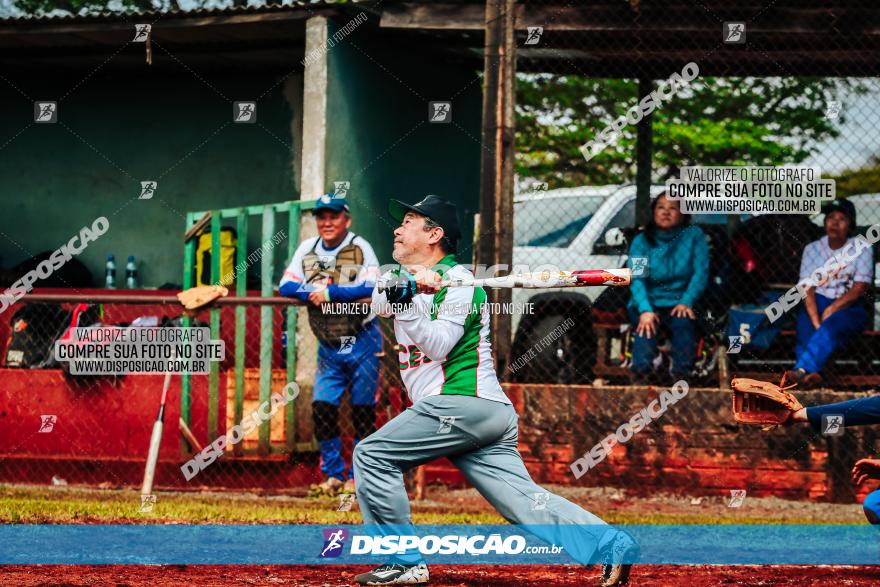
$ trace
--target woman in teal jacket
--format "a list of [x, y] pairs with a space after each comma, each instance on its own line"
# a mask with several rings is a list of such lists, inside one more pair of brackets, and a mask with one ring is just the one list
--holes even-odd
[[640, 381], [652, 373], [652, 362], [657, 353], [656, 342], [658, 329], [665, 326], [672, 337], [672, 373], [674, 380], [688, 377], [692, 371], [697, 338], [695, 306], [706, 288], [709, 270], [709, 250], [704, 234], [700, 228], [690, 225], [691, 216], [680, 213], [679, 201], [667, 198], [665, 192], [653, 200], [651, 206], [652, 217], [641, 234], [635, 237], [630, 247], [628, 266], [637, 268], [644, 267], [644, 271], [634, 276], [631, 288], [631, 298], [628, 308], [630, 319], [635, 328], [632, 369], [635, 381]]

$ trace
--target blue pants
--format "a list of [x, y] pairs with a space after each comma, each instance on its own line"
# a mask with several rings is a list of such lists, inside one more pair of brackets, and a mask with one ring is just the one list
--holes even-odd
[[[655, 308], [655, 312], [660, 320], [660, 328], [665, 327], [669, 330], [672, 341], [672, 349], [671, 353], [673, 365], [672, 369], [674, 375], [687, 375], [692, 371], [697, 342], [696, 321], [685, 317], [672, 317], [671, 312], [672, 308]], [[639, 375], [645, 375], [653, 371], [652, 362], [657, 353], [657, 336], [656, 332], [650, 339], [633, 332], [633, 358], [632, 371]], [[630, 307], [629, 312], [630, 319], [634, 329], [638, 324], [640, 315], [637, 309]]]
[[320, 449], [322, 474], [326, 477], [334, 477], [341, 480], [347, 479], [346, 466], [342, 456], [342, 445], [338, 427], [338, 409], [344, 392], [348, 389], [351, 396], [352, 412], [355, 428], [355, 442], [373, 431], [375, 415], [374, 407], [379, 371], [379, 359], [377, 355], [382, 349], [382, 336], [375, 319], [373, 324], [358, 334], [350, 347], [319, 342], [317, 375], [313, 392], [313, 418]]
[[[381, 525], [383, 533], [412, 534], [409, 503], [403, 477], [405, 471], [438, 458], [448, 457], [485, 499], [510, 523], [528, 525], [525, 529], [547, 542], [563, 546], [567, 554], [582, 564], [595, 564], [598, 552], [618, 533], [604, 521], [576, 504], [545, 490], [533, 481], [518, 451], [518, 417], [512, 405], [476, 397], [457, 395], [433, 395], [415, 403], [357, 446], [354, 452], [354, 464], [357, 498], [364, 524]], [[419, 556], [408, 554], [398, 559], [414, 563]]]
[[868, 494], [863, 503], [863, 508], [868, 521], [872, 524], [880, 524], [880, 488]]
[[[818, 330], [813, 327], [805, 308], [801, 309], [797, 324], [796, 362], [795, 367], [810, 373], [820, 372], [832, 353], [864, 328], [867, 319], [867, 315], [861, 302], [857, 301], [852, 305], [836, 312], [829, 318], [821, 323]], [[815, 297], [819, 316], [834, 300], [816, 293]]]

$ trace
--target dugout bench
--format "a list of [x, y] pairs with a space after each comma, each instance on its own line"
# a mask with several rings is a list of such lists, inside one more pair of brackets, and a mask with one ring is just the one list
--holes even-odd
[[[762, 351], [756, 351], [746, 348], [737, 355], [728, 355], [726, 346], [722, 344], [718, 350], [716, 371], [719, 389], [728, 389], [731, 376], [765, 379], [781, 376], [783, 370], [792, 368], [795, 360], [794, 354], [796, 333], [793, 328], [784, 328], [777, 336], [770, 348]], [[880, 387], [880, 330], [869, 329], [864, 331], [849, 344], [835, 352], [823, 372], [824, 386], [835, 388]], [[593, 371], [597, 378], [620, 380], [629, 380], [631, 373], [627, 362], [629, 350], [627, 343], [628, 331], [624, 329], [628, 321], [604, 315], [592, 325], [596, 339], [596, 360]]]

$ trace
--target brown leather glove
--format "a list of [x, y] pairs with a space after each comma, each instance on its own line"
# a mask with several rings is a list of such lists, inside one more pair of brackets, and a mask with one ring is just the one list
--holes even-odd
[[209, 285], [207, 286], [199, 286], [188, 289], [177, 294], [179, 300], [186, 310], [195, 310], [208, 304], [220, 297], [224, 297], [228, 295], [228, 289], [219, 285]]
[[733, 410], [735, 420], [745, 424], [762, 425], [766, 431], [790, 420], [795, 412], [803, 408], [799, 401], [791, 394], [786, 391], [796, 385], [785, 387], [785, 376], [779, 385], [754, 379], [742, 378], [735, 378], [731, 381]]

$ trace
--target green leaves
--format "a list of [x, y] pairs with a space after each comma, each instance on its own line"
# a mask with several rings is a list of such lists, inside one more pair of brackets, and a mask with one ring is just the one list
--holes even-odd
[[[653, 112], [654, 180], [660, 181], [677, 174], [680, 167], [686, 165], [777, 165], [803, 162], [824, 139], [839, 135], [835, 122], [825, 117], [826, 103], [849, 93], [860, 94], [868, 91], [864, 84], [856, 80], [827, 78], [697, 78], [670, 98], [661, 102]], [[518, 74], [517, 97], [516, 173], [521, 177], [531, 177], [547, 182], [550, 188], [590, 184], [595, 185], [627, 183], [635, 180], [636, 126], [623, 126], [621, 137], [587, 162], [579, 150], [582, 145], [595, 138], [614, 120], [639, 103], [638, 80], [601, 79], [543, 74]]]

